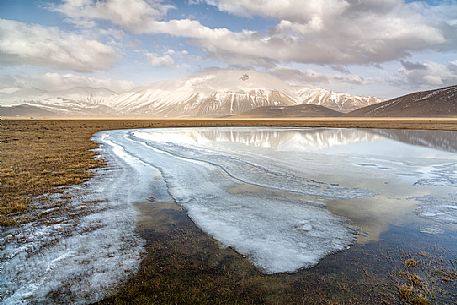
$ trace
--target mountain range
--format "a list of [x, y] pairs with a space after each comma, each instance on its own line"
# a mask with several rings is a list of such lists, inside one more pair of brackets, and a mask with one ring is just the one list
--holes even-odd
[[225, 117], [229, 116], [252, 117], [328, 117], [343, 116], [366, 117], [408, 117], [457, 116], [457, 86], [414, 93], [386, 101], [376, 97], [351, 95], [346, 93], [338, 93], [320, 88], [305, 88], [293, 86], [272, 75], [255, 71], [233, 70], [210, 70], [175, 80], [162, 81], [128, 91], [119, 93], [103, 88], [95, 88], [81, 87], [51, 92], [32, 88], [9, 88], [0, 92], [0, 115], [7, 116], [134, 116], [157, 117]]
[[[12, 88], [9, 93], [0, 93], [0, 114], [7, 115], [25, 115], [29, 109], [31, 115], [49, 114], [70, 116], [79, 115], [106, 116], [128, 115], [133, 116], [166, 117], [206, 117], [240, 115], [261, 107], [281, 107], [294, 106], [296, 110], [301, 109], [302, 115], [339, 115], [366, 106], [381, 102], [380, 98], [356, 96], [344, 93], [336, 93], [329, 90], [318, 88], [303, 88], [295, 87], [269, 74], [255, 71], [231, 70], [212, 70], [199, 73], [188, 77], [175, 80], [157, 82], [147, 86], [136, 88], [128, 92], [118, 93], [102, 88], [75, 88], [52, 92], [35, 89]], [[289, 113], [293, 114], [294, 109], [290, 109]], [[320, 107], [302, 105], [320, 105]]]

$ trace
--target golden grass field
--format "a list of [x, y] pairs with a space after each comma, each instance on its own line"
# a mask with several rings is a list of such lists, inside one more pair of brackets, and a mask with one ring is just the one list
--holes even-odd
[[[139, 203], [139, 208], [147, 218], [139, 221], [138, 230], [146, 241], [146, 253], [138, 274], [134, 276], [114, 295], [101, 303], [106, 304], [299, 304], [358, 304], [364, 303], [397, 304], [399, 299], [405, 304], [430, 304], [432, 294], [434, 277], [430, 280], [414, 276], [422, 270], [437, 264], [426, 257], [414, 253], [391, 258], [392, 269], [397, 271], [392, 275], [369, 271], [373, 263], [364, 259], [373, 253], [362, 247], [356, 247], [329, 257], [317, 267], [295, 274], [265, 275], [259, 272], [244, 258], [229, 248], [221, 249], [215, 241], [196, 227], [179, 206], [168, 203], [164, 206]], [[0, 225], [6, 226], [24, 223], [46, 216], [31, 212], [41, 204], [49, 205], [46, 194], [61, 192], [62, 187], [80, 183], [89, 179], [93, 168], [104, 166], [104, 161], [95, 158], [96, 154], [93, 150], [98, 145], [90, 140], [96, 131], [128, 128], [214, 126], [265, 126], [420, 129], [439, 130], [457, 130], [457, 119], [422, 119], [400, 118], [391, 119], [341, 118], [310, 118], [299, 119], [130, 119], [15, 120], [0, 120]], [[409, 263], [412, 257], [422, 263], [418, 265]], [[457, 279], [457, 273], [446, 272], [454, 277], [449, 283]], [[341, 266], [341, 262], [349, 261], [347, 265]]]

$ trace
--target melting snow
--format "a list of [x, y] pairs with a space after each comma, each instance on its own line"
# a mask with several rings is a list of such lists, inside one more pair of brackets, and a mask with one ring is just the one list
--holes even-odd
[[169, 192], [176, 202], [186, 207], [189, 215], [197, 225], [227, 246], [233, 247], [240, 253], [249, 257], [255, 265], [267, 273], [284, 272], [291, 272], [303, 267], [308, 267], [317, 263], [321, 257], [332, 252], [344, 249], [350, 245], [354, 237], [353, 231], [349, 228], [344, 220], [332, 214], [320, 203], [299, 201], [292, 201], [288, 198], [279, 196], [267, 197], [261, 193], [257, 194], [248, 193], [236, 194], [229, 191], [231, 187], [241, 184], [248, 184], [275, 190], [310, 195], [321, 195], [333, 198], [345, 198], [366, 195], [364, 191], [335, 187], [307, 180], [289, 173], [271, 171], [263, 166], [246, 162], [227, 154], [164, 142], [154, 142], [154, 132], [141, 132], [119, 131], [106, 133], [105, 143], [114, 143], [122, 148], [122, 156], [126, 154], [142, 163], [160, 171], [168, 187]]

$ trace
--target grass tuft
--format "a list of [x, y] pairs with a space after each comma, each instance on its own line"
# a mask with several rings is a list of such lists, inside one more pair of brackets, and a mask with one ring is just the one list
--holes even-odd
[[417, 260], [413, 258], [408, 258], [410, 259], [406, 259], [404, 262], [405, 267], [412, 268], [416, 267], [418, 265], [418, 261]]

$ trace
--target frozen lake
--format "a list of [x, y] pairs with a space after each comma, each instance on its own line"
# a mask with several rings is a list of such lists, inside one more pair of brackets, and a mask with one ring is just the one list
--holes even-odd
[[[101, 133], [98, 138], [129, 166], [134, 168], [144, 185], [137, 185], [131, 190], [153, 196], [156, 201], [174, 201], [184, 207], [194, 223], [224, 245], [235, 249], [265, 273], [290, 272], [317, 264], [325, 255], [348, 248], [352, 243], [374, 240], [391, 224], [420, 223], [420, 230], [425, 234], [441, 233], [457, 224], [457, 204], [454, 197], [457, 184], [457, 155], [448, 146], [455, 142], [455, 133], [439, 133], [443, 138], [440, 149], [434, 148], [437, 138], [417, 137], [418, 132], [410, 132], [409, 142], [402, 139], [409, 133], [347, 129], [240, 128], [187, 128], [116, 131]], [[157, 181], [153, 193], [147, 182], [152, 180]], [[430, 132], [422, 132], [430, 137]]]
[[[96, 134], [93, 139], [101, 144], [101, 155], [109, 161], [109, 168], [102, 171], [91, 181], [78, 190], [81, 194], [75, 206], [95, 201], [100, 203], [89, 215], [85, 215], [76, 223], [39, 227], [30, 225], [19, 229], [25, 241], [6, 243], [5, 239], [11, 232], [1, 233], [5, 245], [0, 261], [2, 273], [0, 287], [4, 304], [44, 301], [48, 294], [55, 291], [72, 295], [71, 300], [81, 304], [98, 300], [104, 296], [102, 290], [111, 288], [138, 269], [143, 243], [135, 231], [135, 219], [139, 216], [134, 204], [141, 202], [175, 202], [183, 208], [195, 224], [225, 247], [231, 247], [244, 256], [264, 274], [291, 273], [314, 266], [328, 255], [371, 242], [377, 242], [393, 226], [415, 231], [416, 236], [442, 238], [457, 229], [457, 137], [455, 132], [306, 128], [171, 128], [106, 131]], [[64, 234], [62, 228], [69, 225], [72, 229]]]

